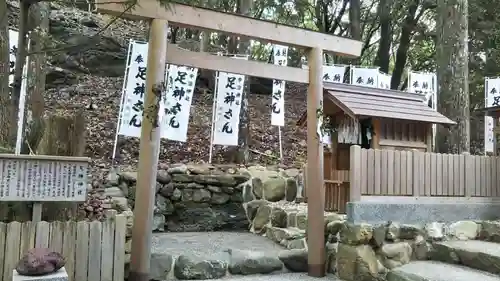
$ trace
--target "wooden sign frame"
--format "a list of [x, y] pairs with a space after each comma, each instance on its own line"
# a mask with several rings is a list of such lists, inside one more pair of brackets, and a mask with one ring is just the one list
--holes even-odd
[[[159, 97], [155, 90], [164, 80], [166, 63], [181, 65], [273, 79], [291, 81], [309, 84], [307, 98], [307, 134], [308, 248], [309, 275], [317, 277], [325, 276], [324, 204], [323, 149], [317, 134], [318, 117], [316, 110], [322, 108], [323, 90], [322, 74], [323, 51], [343, 56], [357, 57], [361, 54], [362, 42], [277, 23], [219, 11], [175, 3], [170, 3], [167, 9], [156, 0], [142, 0], [130, 10], [125, 2], [110, 2], [106, 0], [96, 0], [96, 11], [122, 17], [151, 21], [146, 82], [145, 108], [159, 104]], [[183, 50], [167, 44], [168, 24], [178, 26], [219, 32], [266, 42], [308, 49], [308, 59], [309, 69], [305, 69], [274, 65], [251, 61], [240, 60], [236, 63], [233, 59], [209, 54]], [[149, 281], [149, 271], [152, 213], [159, 150], [160, 132], [153, 125], [151, 118], [144, 118], [141, 130], [140, 152], [137, 184], [131, 261], [129, 281]]]

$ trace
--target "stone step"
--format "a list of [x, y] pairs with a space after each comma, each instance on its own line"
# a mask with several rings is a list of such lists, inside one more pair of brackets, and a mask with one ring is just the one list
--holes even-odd
[[496, 274], [500, 274], [500, 244], [496, 243], [477, 240], [469, 240], [467, 241], [447, 241], [434, 243], [434, 249], [431, 255], [431, 259], [452, 264], [461, 264], [471, 268], [474, 268]]
[[475, 280], [486, 281], [500, 281], [500, 277], [496, 275], [486, 272], [459, 265], [449, 264], [436, 261], [415, 261], [389, 271], [386, 277], [386, 281], [471, 281]]

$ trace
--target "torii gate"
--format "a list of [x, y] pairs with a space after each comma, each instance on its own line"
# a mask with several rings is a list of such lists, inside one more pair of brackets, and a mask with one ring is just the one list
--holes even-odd
[[[160, 85], [164, 85], [165, 67], [166, 63], [258, 77], [304, 83], [309, 84], [307, 102], [307, 147], [308, 235], [308, 271], [310, 276], [321, 277], [325, 275], [324, 208], [323, 148], [317, 134], [317, 109], [322, 109], [323, 90], [322, 73], [323, 51], [343, 56], [358, 57], [361, 53], [362, 43], [358, 41], [244, 16], [176, 3], [169, 3], [167, 9], [156, 0], [140, 0], [132, 9], [125, 0], [118, 1], [96, 0], [97, 12], [112, 14], [116, 16], [151, 21], [149, 39], [145, 101], [144, 110], [151, 109], [153, 118], [144, 118], [142, 122], [134, 224], [132, 236], [132, 250], [129, 281], [149, 281], [149, 269], [153, 207], [160, 139], [160, 132], [154, 125], [158, 117]], [[308, 49], [308, 70], [251, 61], [239, 60], [203, 53], [182, 50], [167, 42], [168, 24], [185, 27], [227, 33], [231, 35], [256, 39], [261, 41]]]

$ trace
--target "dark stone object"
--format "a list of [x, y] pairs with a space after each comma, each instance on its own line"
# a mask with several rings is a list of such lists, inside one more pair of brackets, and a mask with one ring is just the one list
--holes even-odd
[[47, 248], [33, 248], [26, 253], [20, 260], [16, 266], [16, 270], [20, 275], [31, 276], [40, 276], [49, 274], [57, 271], [62, 268], [65, 264], [65, 260], [63, 256], [59, 253], [51, 250]]

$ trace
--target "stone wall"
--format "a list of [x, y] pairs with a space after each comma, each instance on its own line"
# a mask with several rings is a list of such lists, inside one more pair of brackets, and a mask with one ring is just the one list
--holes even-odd
[[[273, 202], [282, 200], [295, 201], [301, 177], [297, 169], [288, 169], [268, 168], [260, 166], [241, 167], [233, 165], [222, 166], [178, 164], [166, 169], [159, 170], [157, 176], [153, 231], [167, 231], [171, 232], [188, 231], [248, 230], [249, 224], [243, 203], [262, 198]], [[117, 174], [110, 174], [105, 182], [102, 196], [106, 197], [122, 210], [134, 209], [137, 184], [137, 172], [121, 172]]]

